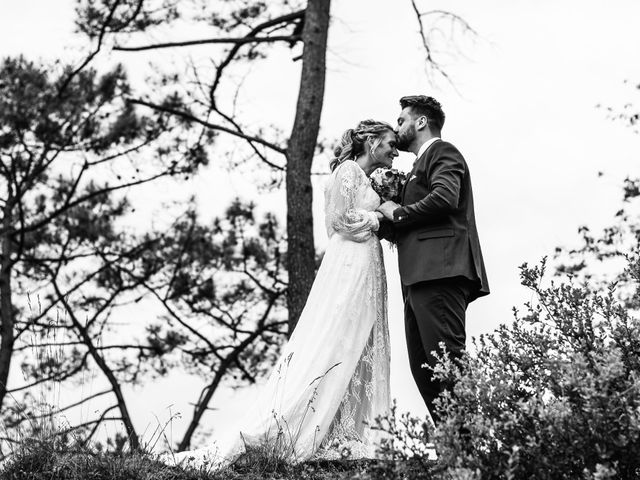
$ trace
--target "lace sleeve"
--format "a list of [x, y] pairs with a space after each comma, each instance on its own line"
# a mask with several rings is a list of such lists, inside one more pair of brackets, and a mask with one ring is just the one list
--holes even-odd
[[367, 178], [356, 163], [352, 161], [346, 161], [338, 166], [333, 178], [325, 193], [326, 197], [325, 208], [325, 219], [329, 237], [334, 232], [352, 240], [360, 242], [366, 241], [379, 226], [379, 222], [375, 212], [366, 210], [358, 207], [358, 197], [364, 193], [362, 187], [367, 183]]

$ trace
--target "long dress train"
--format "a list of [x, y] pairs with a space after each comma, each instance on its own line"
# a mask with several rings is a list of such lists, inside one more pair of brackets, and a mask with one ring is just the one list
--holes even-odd
[[386, 414], [390, 406], [389, 371], [390, 363], [386, 281], [380, 242], [374, 233], [379, 226], [375, 211], [381, 200], [371, 187], [369, 180], [357, 163], [348, 159], [338, 166], [329, 179], [325, 192], [325, 219], [329, 240], [325, 253], [299, 321], [266, 383], [260, 389], [251, 411], [232, 428], [220, 434], [216, 431], [212, 445], [196, 450], [177, 454], [174, 461], [196, 465], [224, 465], [234, 460], [249, 447], [267, 448], [274, 454], [287, 461], [298, 462], [314, 458], [373, 458], [381, 433], [370, 428], [377, 416]]

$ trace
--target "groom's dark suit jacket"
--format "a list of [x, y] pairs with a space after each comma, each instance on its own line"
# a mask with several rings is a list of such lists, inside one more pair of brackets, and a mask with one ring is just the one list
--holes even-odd
[[471, 300], [490, 293], [475, 220], [472, 190], [468, 166], [460, 152], [451, 144], [438, 139], [416, 160], [402, 192], [402, 206], [394, 211], [394, 227], [397, 244], [401, 280], [404, 285], [411, 285], [420, 282], [455, 277], [465, 277], [474, 283]]

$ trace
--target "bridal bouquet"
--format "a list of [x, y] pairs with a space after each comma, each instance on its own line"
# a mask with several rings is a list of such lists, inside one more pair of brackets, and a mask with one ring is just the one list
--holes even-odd
[[378, 168], [371, 174], [370, 179], [373, 190], [380, 196], [383, 201], [387, 201], [390, 200], [399, 203], [402, 189], [406, 180], [406, 174], [396, 169], [388, 169]]

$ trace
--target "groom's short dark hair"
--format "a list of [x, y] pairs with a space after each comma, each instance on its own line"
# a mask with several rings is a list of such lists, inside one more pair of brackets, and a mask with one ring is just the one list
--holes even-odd
[[411, 96], [405, 96], [400, 99], [400, 105], [402, 109], [410, 107], [413, 114], [420, 116], [425, 115], [427, 118], [428, 125], [431, 130], [440, 131], [444, 125], [445, 117], [441, 104], [432, 97], [421, 95], [415, 95]]

